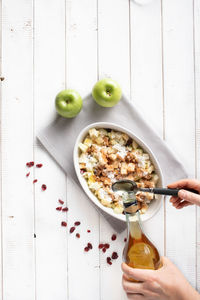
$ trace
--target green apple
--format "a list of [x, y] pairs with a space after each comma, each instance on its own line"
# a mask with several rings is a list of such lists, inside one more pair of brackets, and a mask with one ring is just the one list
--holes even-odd
[[111, 107], [117, 104], [121, 98], [122, 92], [120, 87], [118, 83], [115, 81], [109, 78], [104, 78], [106, 79], [99, 80], [94, 86], [92, 91], [92, 95], [94, 99], [100, 106], [107, 107]]
[[66, 118], [72, 118], [74, 117], [81, 111], [83, 102], [81, 97], [78, 92], [74, 91], [76, 90], [66, 89], [68, 90], [64, 90], [57, 94], [55, 101], [55, 104], [57, 112], [62, 116]]

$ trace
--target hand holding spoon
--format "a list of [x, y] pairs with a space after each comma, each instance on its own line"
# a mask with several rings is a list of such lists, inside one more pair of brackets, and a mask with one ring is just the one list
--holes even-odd
[[[182, 189], [161, 188], [139, 188], [135, 182], [130, 180], [124, 179], [117, 181], [116, 182], [112, 184], [112, 189], [114, 192], [121, 191], [132, 192], [136, 193], [139, 191], [152, 193], [156, 194], [174, 196], [178, 196], [178, 192]], [[183, 188], [186, 190], [192, 192], [196, 194], [199, 194], [199, 192], [195, 190], [191, 189], [187, 189]]]

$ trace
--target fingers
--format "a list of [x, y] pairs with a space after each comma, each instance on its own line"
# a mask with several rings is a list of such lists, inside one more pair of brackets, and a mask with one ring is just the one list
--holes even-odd
[[144, 300], [145, 299], [143, 295], [134, 294], [128, 293], [127, 294], [127, 298], [130, 300]]
[[127, 275], [124, 274], [122, 280], [122, 285], [124, 289], [126, 292], [127, 293], [137, 294], [141, 294], [143, 295], [142, 291], [143, 287], [142, 288], [142, 283], [137, 283], [129, 281]]
[[200, 195], [184, 190], [181, 189], [178, 193], [179, 198], [184, 199], [182, 200], [187, 200], [189, 202], [193, 204], [199, 205], [200, 207]]
[[195, 179], [183, 179], [178, 181], [177, 181], [168, 185], [169, 188], [189, 188], [194, 189], [200, 192], [200, 181]]
[[176, 207], [176, 209], [180, 209], [184, 207], [186, 207], [194, 204], [187, 201], [183, 201], [179, 203]]
[[172, 204], [176, 202], [179, 198], [176, 196], [172, 196], [170, 199], [170, 201]]
[[172, 265], [172, 264], [171, 260], [164, 256], [163, 257], [162, 255], [161, 260], [162, 267], [156, 271], [158, 272], [162, 271], [162, 270], [170, 265]]
[[154, 272], [156, 272], [152, 270], [138, 269], [132, 268], [127, 265], [128, 264], [122, 263], [122, 271], [129, 277], [138, 281], [142, 281], [142, 282], [147, 280], [153, 277], [154, 277]]
[[178, 198], [180, 197], [172, 196], [170, 199], [170, 201], [175, 208], [180, 209], [187, 206], [192, 205], [194, 204], [192, 203], [191, 203], [182, 199]]

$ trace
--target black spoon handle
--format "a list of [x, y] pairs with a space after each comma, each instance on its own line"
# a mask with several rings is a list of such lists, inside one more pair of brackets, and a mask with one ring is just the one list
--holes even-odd
[[[146, 192], [144, 191], [152, 193], [157, 194], [165, 195], [178, 196], [178, 191], [182, 189], [177, 189], [163, 188], [142, 188], [139, 190]], [[199, 192], [195, 190], [191, 189], [184, 189], [186, 190], [196, 194], [199, 194]]]

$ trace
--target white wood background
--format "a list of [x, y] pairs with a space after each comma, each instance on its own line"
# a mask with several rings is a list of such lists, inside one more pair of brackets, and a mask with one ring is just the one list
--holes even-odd
[[[83, 97], [87, 94], [98, 79], [109, 76], [120, 83], [124, 92], [142, 110], [157, 132], [170, 146], [179, 157], [192, 177], [200, 177], [200, 0], [153, 0], [147, 5], [138, 5], [132, 0], [1, 0], [1, 76], [5, 78], [1, 83], [1, 197], [0, 297], [3, 300], [82, 300], [120, 300], [126, 298], [121, 286], [121, 257], [109, 267], [105, 261], [106, 255], [99, 253], [97, 246], [99, 242], [109, 241], [114, 230], [107, 223], [93, 208], [86, 197], [80, 200], [75, 186], [71, 185], [61, 170], [38, 143], [35, 137], [38, 130], [48, 124], [54, 116], [54, 98], [57, 93], [66, 87], [78, 90]], [[145, 224], [145, 228], [161, 252], [169, 257], [182, 271], [191, 284], [200, 291], [200, 210], [195, 207], [189, 207], [177, 212], [167, 201], [156, 216]], [[82, 222], [80, 229], [81, 236], [80, 240], [69, 234], [59, 223], [66, 219], [70, 227], [76, 219]], [[123, 251], [125, 233], [121, 233], [107, 254], [114, 250]], [[32, 160], [45, 165], [40, 169], [32, 168], [30, 178], [24, 177], [28, 171], [25, 166], [26, 162]], [[63, 199], [69, 208], [68, 214], [57, 212], [58, 198]], [[94, 249], [86, 254], [83, 249], [88, 241], [92, 242]], [[43, 193], [40, 188], [42, 183], [47, 184], [47, 190]], [[38, 183], [32, 184], [34, 178], [38, 178]], [[85, 231], [91, 229], [90, 234]]]

